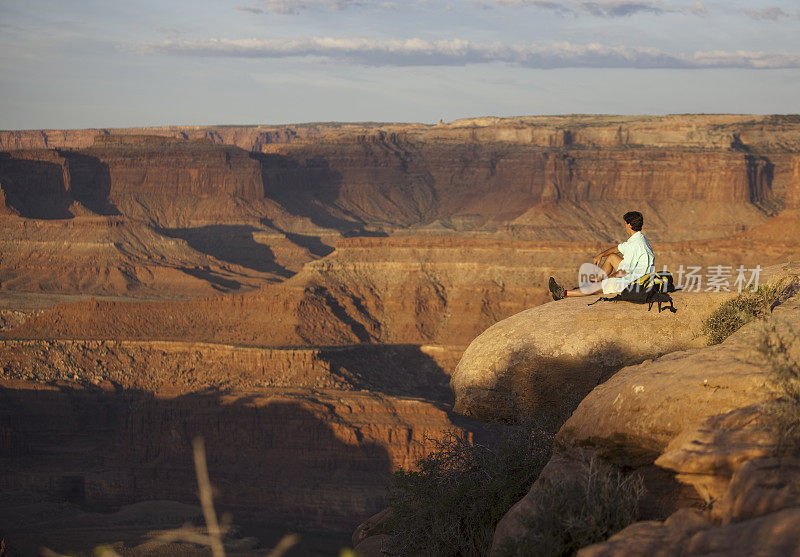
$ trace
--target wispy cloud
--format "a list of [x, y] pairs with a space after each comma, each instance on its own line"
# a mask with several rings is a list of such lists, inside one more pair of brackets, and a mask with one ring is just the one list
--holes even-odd
[[750, 18], [758, 20], [769, 20], [776, 21], [780, 19], [785, 19], [790, 17], [790, 15], [780, 7], [771, 6], [760, 10], [744, 10], [744, 13]]
[[477, 43], [459, 39], [430, 41], [415, 38], [403, 40], [379, 40], [360, 38], [311, 37], [294, 39], [205, 39], [187, 40], [179, 39], [129, 45], [125, 47], [142, 53], [154, 53], [195, 56], [264, 58], [315, 57], [373, 66], [454, 66], [498, 62], [530, 68], [748, 68], [756, 69], [800, 68], [800, 55], [794, 54], [743, 51], [706, 51], [689, 54], [671, 53], [658, 49], [646, 47], [611, 46], [594, 43], [582, 45], [566, 42], [512, 45]]
[[264, 0], [252, 6], [238, 6], [236, 9], [258, 14], [270, 12], [285, 15], [296, 15], [304, 11], [313, 10], [342, 10], [353, 7], [357, 7], [366, 5], [366, 0]]
[[614, 1], [612, 2], [580, 2], [577, 4], [578, 8], [592, 15], [599, 17], [622, 17], [644, 12], [658, 14], [666, 12], [665, 8], [655, 3], [647, 2]]
[[236, 10], [247, 12], [255, 14], [261, 14], [265, 13], [265, 10], [259, 7], [255, 6], [236, 6]]
[[169, 38], [177, 38], [181, 36], [181, 32], [178, 28], [174, 27], [156, 26], [155, 29], [157, 32]]
[[543, 0], [473, 0], [473, 3], [487, 8], [496, 6], [521, 7], [526, 7], [526, 6], [539, 8], [561, 13], [572, 13], [573, 9], [570, 2]]
[[642, 13], [656, 14], [677, 13], [685, 13], [702, 14], [706, 13], [706, 7], [699, 1], [691, 3], [675, 5], [653, 0], [642, 0], [638, 1], [628, 0], [570, 0], [562, 1], [540, 0], [474, 0], [480, 5], [487, 7], [495, 6], [532, 7], [549, 10], [564, 15], [587, 15], [606, 18], [624, 17]]

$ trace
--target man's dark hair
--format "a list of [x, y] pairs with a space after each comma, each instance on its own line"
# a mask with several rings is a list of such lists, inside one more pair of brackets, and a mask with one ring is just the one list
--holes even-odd
[[623, 217], [626, 223], [628, 223], [634, 231], [641, 231], [643, 224], [643, 216], [640, 212], [636, 211], [628, 211]]

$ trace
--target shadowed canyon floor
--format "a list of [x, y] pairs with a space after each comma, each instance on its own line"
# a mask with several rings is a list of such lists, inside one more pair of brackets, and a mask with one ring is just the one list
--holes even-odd
[[[494, 323], [551, 300], [546, 285], [551, 274], [574, 284], [579, 265], [624, 236], [621, 214], [640, 209], [661, 269], [729, 267], [731, 288], [738, 267], [767, 266], [800, 257], [800, 122], [791, 117], [725, 116], [481, 118], [434, 126], [407, 124], [312, 124], [292, 126], [191, 126], [127, 129], [0, 131], [0, 490], [27, 505], [32, 501], [114, 510], [159, 499], [196, 505], [190, 442], [195, 435], [205, 437], [219, 506], [243, 525], [284, 525], [316, 531], [346, 532], [382, 507], [384, 488], [393, 469], [412, 466], [448, 428], [461, 428], [490, 443], [492, 428], [454, 413], [450, 379], [466, 347]], [[24, 526], [1, 514], [0, 535], [33, 544]], [[141, 544], [146, 527], [134, 536], [85, 535], [87, 540]], [[69, 519], [45, 538], [67, 551]], [[612, 371], [656, 355], [643, 349], [615, 363]], [[336, 553], [345, 542], [337, 539], [302, 551]], [[98, 519], [97, 532], [123, 531]]]

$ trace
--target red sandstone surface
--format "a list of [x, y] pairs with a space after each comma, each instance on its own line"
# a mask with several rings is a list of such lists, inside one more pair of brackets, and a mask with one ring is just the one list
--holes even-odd
[[481, 426], [454, 416], [448, 378], [466, 345], [493, 323], [548, 300], [547, 277], [574, 277], [579, 265], [623, 235], [619, 217], [629, 209], [642, 210], [659, 266], [766, 266], [800, 256], [800, 122], [794, 117], [723, 116], [481, 118], [434, 126], [403, 124], [315, 124], [292, 126], [193, 126], [127, 129], [0, 131], [0, 490], [38, 491], [80, 503], [116, 506], [159, 498], [195, 503], [189, 442], [195, 434], [205, 437], [220, 506], [250, 520], [347, 531], [379, 508], [390, 471], [413, 464], [447, 428], [462, 427], [482, 435]]

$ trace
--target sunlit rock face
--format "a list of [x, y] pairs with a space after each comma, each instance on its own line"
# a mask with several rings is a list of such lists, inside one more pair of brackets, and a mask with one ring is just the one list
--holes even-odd
[[[691, 555], [741, 550], [779, 556], [796, 542], [796, 533], [786, 525], [796, 517], [799, 502], [795, 458], [776, 459], [777, 437], [765, 414], [765, 403], [775, 396], [772, 367], [757, 349], [765, 334], [764, 323], [758, 320], [742, 327], [721, 344], [679, 350], [623, 368], [589, 392], [557, 432], [554, 456], [527, 495], [504, 516], [495, 530], [494, 547], [498, 548], [511, 539], [526, 534], [525, 515], [540, 512], [536, 501], [546, 483], [579, 469], [580, 463], [591, 456], [626, 473], [640, 473], [646, 488], [640, 507], [641, 519], [607, 541], [581, 550], [580, 555], [641, 555], [661, 551]], [[797, 262], [766, 268], [766, 283], [786, 286], [785, 296], [773, 305], [769, 322], [781, 335], [797, 329], [800, 322], [800, 268]], [[790, 344], [791, 357], [800, 356], [800, 345]], [[651, 330], [651, 323], [642, 322], [640, 327]]]
[[[287, 126], [229, 126], [0, 132], [0, 350], [4, 401], [0, 435], [4, 489], [35, 489], [87, 503], [120, 505], [161, 496], [195, 504], [187, 441], [197, 433], [207, 437], [213, 475], [220, 478], [220, 504], [240, 515], [317, 527], [349, 528], [381, 508], [384, 485], [393, 469], [410, 466], [450, 427], [481, 434], [481, 426], [451, 411], [487, 419], [509, 419], [558, 400], [570, 407], [617, 369], [697, 344], [694, 334], [713, 297], [676, 296], [679, 314], [641, 314], [642, 308], [593, 307], [584, 315], [590, 338], [570, 322], [584, 302], [548, 303], [547, 278], [552, 275], [573, 286], [579, 265], [624, 236], [620, 216], [630, 209], [642, 210], [659, 266], [768, 265], [799, 256], [797, 214], [800, 204], [800, 128], [791, 118], [739, 116], [604, 117], [600, 116], [464, 120], [436, 126], [412, 124], [331, 124]], [[609, 320], [623, 329], [629, 344], [621, 348], [602, 334]], [[521, 369], [518, 356], [536, 353], [541, 366]], [[532, 326], [530, 316], [546, 316], [547, 326]], [[482, 334], [506, 330], [489, 343]], [[531, 378], [549, 389], [531, 391]], [[655, 333], [632, 324], [642, 318]]]
[[548, 303], [522, 312], [497, 323], [485, 331], [468, 346], [451, 379], [456, 411], [485, 420], [516, 420], [545, 408], [562, 408], [561, 413], [570, 412], [582, 398], [622, 367], [683, 349], [704, 344], [705, 339], [701, 332], [703, 320], [730, 294], [706, 295], [691, 293], [674, 293], [674, 302], [680, 309], [676, 312], [647, 310], [647, 306], [624, 303], [602, 302], [587, 308], [587, 298], [577, 298]]

